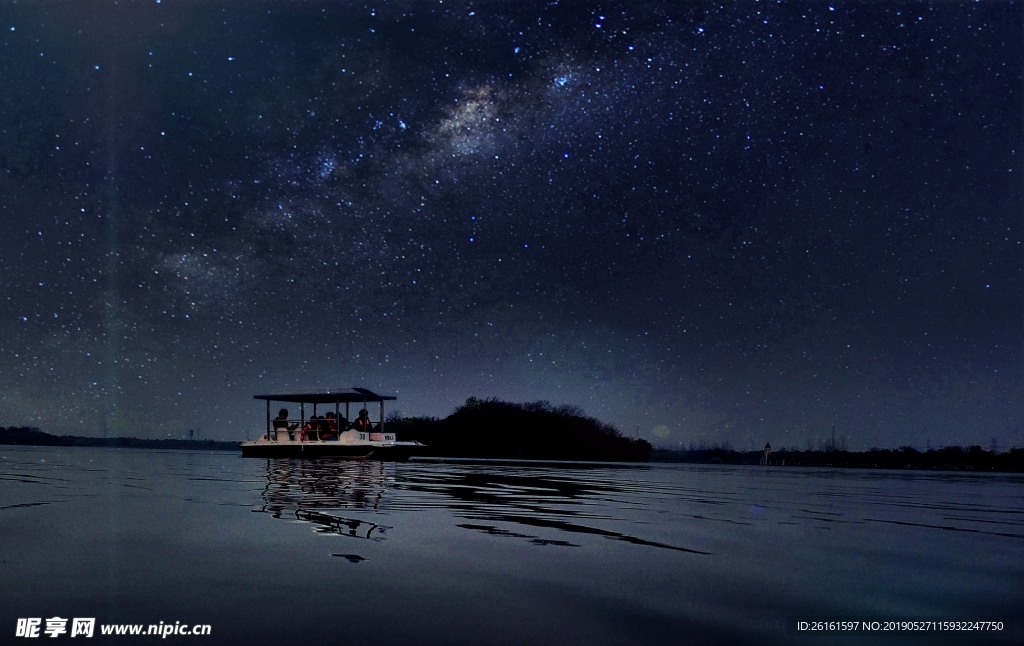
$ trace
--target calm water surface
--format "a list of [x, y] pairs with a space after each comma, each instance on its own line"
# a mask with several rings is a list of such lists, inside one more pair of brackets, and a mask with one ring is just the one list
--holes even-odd
[[[629, 644], [1020, 643], [1024, 587], [1024, 476], [1010, 475], [677, 465], [580, 467], [452, 463], [401, 463], [244, 459], [232, 453], [0, 446], [0, 643], [24, 642], [13, 638], [17, 617], [96, 617], [98, 623], [210, 623], [211, 637], [167, 637], [172, 642], [260, 644]], [[786, 633], [786, 618], [799, 615], [959, 616], [974, 615], [1016, 617], [1015, 633], [1001, 639], [877, 638], [797, 636]], [[130, 637], [110, 637], [109, 643], [133, 643]]]

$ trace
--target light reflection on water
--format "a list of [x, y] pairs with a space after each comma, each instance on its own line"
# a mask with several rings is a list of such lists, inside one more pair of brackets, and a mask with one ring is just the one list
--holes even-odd
[[[413, 512], [435, 507], [447, 509], [466, 520], [499, 522], [603, 537], [634, 544], [704, 555], [708, 552], [643, 539], [639, 537], [586, 525], [571, 519], [616, 520], [610, 516], [596, 511], [597, 506], [621, 503], [624, 510], [636, 501], [617, 500], [613, 494], [642, 493], [626, 483], [610, 484], [587, 479], [559, 477], [557, 471], [521, 474], [516, 471], [533, 470], [528, 466], [483, 466], [455, 467], [440, 463], [401, 465], [402, 477], [396, 481], [394, 464], [368, 461], [298, 460], [267, 460], [267, 486], [263, 493], [265, 504], [262, 509], [277, 518], [286, 516], [320, 525], [319, 531], [369, 538], [375, 532], [380, 539], [385, 527], [332, 513], [325, 510], [370, 509], [379, 512]], [[489, 535], [525, 538], [538, 545], [579, 546], [567, 541], [511, 532], [491, 525], [460, 523], [456, 527], [481, 531]]]
[[[744, 467], [710, 467], [689, 465], [595, 466], [562, 465], [538, 467], [527, 464], [421, 462], [399, 465], [369, 461], [334, 461], [266, 460], [267, 485], [263, 493], [264, 510], [279, 518], [286, 512], [303, 521], [318, 522], [331, 514], [310, 517], [309, 510], [371, 509], [380, 513], [412, 512], [432, 508], [443, 508], [466, 520], [493, 521], [601, 536], [640, 545], [709, 554], [584, 525], [585, 520], [628, 522], [632, 512], [697, 510], [703, 513], [681, 514], [697, 520], [749, 526], [770, 510], [775, 511], [778, 523], [829, 528], [818, 523], [883, 523], [1024, 539], [1024, 515], [1017, 497], [985, 499], [966, 492], [938, 500], [927, 484], [979, 486], [1024, 484], [1023, 477], [1011, 474], [978, 474], [799, 469], [752, 472]], [[702, 487], [689, 487], [657, 476], [674, 469], [703, 475]], [[716, 489], [707, 487], [708, 478], [721, 483], [734, 475], [748, 480]], [[735, 510], [750, 500], [772, 501], [751, 504], [746, 515], [736, 516]], [[494, 530], [491, 526], [457, 525], [471, 529]], [[834, 510], [848, 504], [859, 512]], [[487, 531], [496, 535], [509, 535], [500, 531]], [[656, 477], [636, 478], [637, 473]]]
[[[691, 643], [792, 643], [785, 631], [785, 617], [807, 614], [913, 616], [981, 614], [1018, 617], [1024, 604], [1024, 477], [1016, 475], [674, 465], [564, 465], [241, 459], [235, 454], [26, 447], [0, 449], [0, 532], [8, 549], [0, 564], [0, 598], [13, 601], [0, 612], [0, 631], [20, 616], [97, 616], [99, 621], [203, 620], [227, 643], [320, 643], [339, 640], [381, 643], [495, 643], [622, 644], [677, 643], [681, 634]], [[862, 643], [847, 636], [837, 643]]]
[[384, 462], [318, 460], [314, 461], [294, 460], [266, 460], [266, 486], [261, 495], [264, 502], [259, 511], [271, 514], [275, 519], [288, 518], [315, 524], [319, 533], [334, 533], [352, 537], [381, 540], [388, 528], [384, 525], [339, 515], [336, 510], [353, 509], [380, 511], [386, 492], [393, 485], [394, 475], [386, 472], [387, 466]]

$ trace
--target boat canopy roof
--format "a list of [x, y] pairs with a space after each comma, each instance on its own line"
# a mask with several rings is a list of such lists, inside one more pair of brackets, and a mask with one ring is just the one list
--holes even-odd
[[377, 394], [369, 390], [362, 388], [352, 387], [354, 388], [337, 388], [300, 392], [285, 392], [261, 395], [254, 395], [254, 399], [296, 403], [314, 403], [318, 404], [329, 403], [360, 402], [381, 402], [389, 400], [396, 400], [395, 396]]

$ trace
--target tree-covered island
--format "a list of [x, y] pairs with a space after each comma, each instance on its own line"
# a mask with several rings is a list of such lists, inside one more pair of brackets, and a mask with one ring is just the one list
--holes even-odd
[[402, 439], [422, 442], [427, 447], [426, 455], [433, 457], [548, 460], [608, 461], [648, 461], [653, 447], [646, 440], [626, 437], [614, 426], [585, 415], [581, 409], [573, 405], [553, 406], [548, 402], [514, 403], [499, 400], [470, 397], [450, 415], [443, 419], [424, 417], [394, 417], [385, 425]]

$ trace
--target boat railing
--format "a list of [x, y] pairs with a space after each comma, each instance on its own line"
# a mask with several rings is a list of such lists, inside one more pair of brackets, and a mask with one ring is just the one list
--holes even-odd
[[[263, 437], [269, 441], [321, 441], [321, 435], [332, 435], [331, 440], [340, 440], [341, 432], [353, 430], [358, 431], [360, 440], [368, 439], [369, 434], [381, 434], [381, 423], [370, 423], [368, 430], [359, 430], [353, 423], [338, 431], [333, 420], [311, 420], [307, 418], [297, 418], [299, 419], [272, 420], [276, 426], [268, 431]], [[316, 427], [311, 427], [312, 422], [316, 422]]]

